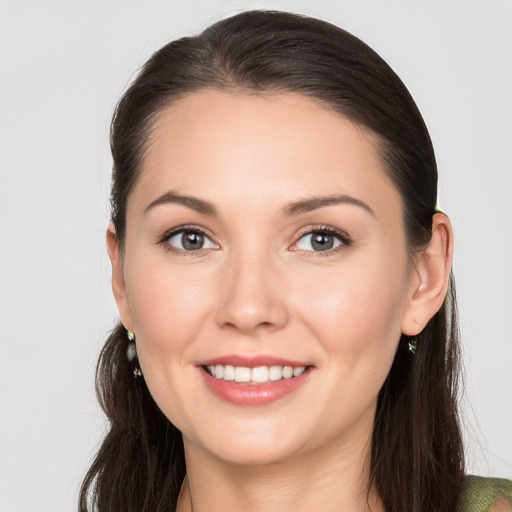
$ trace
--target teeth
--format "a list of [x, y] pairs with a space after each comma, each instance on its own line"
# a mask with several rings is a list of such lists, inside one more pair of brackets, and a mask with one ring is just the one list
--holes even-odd
[[254, 382], [263, 383], [268, 381], [269, 379], [269, 371], [268, 367], [257, 367], [252, 369], [251, 374], [251, 380]]
[[293, 375], [293, 368], [289, 366], [285, 366], [283, 369], [282, 374], [283, 374], [283, 378], [288, 379], [292, 377]]
[[230, 365], [226, 365], [224, 368], [223, 379], [227, 381], [231, 381], [235, 380], [235, 369], [234, 367]]
[[299, 376], [305, 371], [305, 367], [298, 367], [293, 370], [293, 376], [295, 377]]
[[251, 369], [246, 367], [235, 367], [234, 371], [235, 377], [235, 381], [241, 383], [239, 382], [243, 382], [247, 383], [251, 381]]
[[305, 370], [306, 366], [294, 368], [290, 366], [263, 366], [251, 368], [247, 367], [235, 367], [231, 365], [211, 365], [206, 367], [208, 372], [214, 378], [243, 383], [249, 383], [258, 384], [296, 377], [300, 376]]
[[269, 380], [272, 381], [276, 381], [282, 379], [283, 375], [282, 374], [282, 367], [280, 366], [273, 366], [269, 368]]

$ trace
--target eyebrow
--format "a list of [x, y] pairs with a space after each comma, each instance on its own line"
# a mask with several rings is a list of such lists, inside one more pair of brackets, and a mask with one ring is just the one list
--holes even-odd
[[306, 198], [306, 199], [293, 202], [284, 207], [281, 213], [286, 216], [290, 216], [312, 211], [324, 207], [339, 204], [347, 204], [357, 206], [365, 210], [373, 216], [376, 215], [370, 206], [364, 202], [354, 197], [342, 194], [332, 195], [317, 197]]
[[213, 216], [217, 215], [217, 211], [213, 204], [204, 200], [195, 197], [179, 194], [174, 191], [169, 191], [156, 199], [146, 207], [144, 213], [159, 205], [170, 204], [179, 204], [206, 215]]
[[[308, 198], [290, 203], [281, 210], [282, 216], [292, 216], [316, 210], [325, 207], [340, 204], [347, 204], [357, 206], [363, 209], [375, 217], [375, 214], [371, 207], [364, 202], [354, 197], [342, 194]], [[214, 205], [207, 201], [192, 196], [182, 195], [174, 191], [170, 191], [165, 193], [150, 203], [145, 209], [144, 213], [159, 205], [170, 204], [179, 204], [205, 215], [213, 216], [217, 216], [217, 211]]]

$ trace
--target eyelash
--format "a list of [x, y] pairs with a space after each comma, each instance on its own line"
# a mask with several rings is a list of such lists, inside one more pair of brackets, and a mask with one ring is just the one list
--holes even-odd
[[297, 237], [297, 242], [307, 235], [314, 234], [325, 234], [333, 236], [339, 240], [341, 244], [334, 248], [323, 251], [303, 251], [305, 257], [326, 257], [352, 246], [352, 240], [349, 235], [345, 232], [331, 226], [322, 225], [314, 228], [310, 228], [300, 233]]
[[[317, 227], [307, 229], [298, 234], [295, 244], [304, 237], [311, 234], [323, 234], [332, 235], [342, 243], [335, 248], [324, 251], [311, 251], [301, 250], [306, 257], [314, 257], [319, 256], [323, 257], [331, 255], [352, 245], [352, 241], [347, 233], [331, 226], [322, 225]], [[201, 256], [203, 253], [203, 249], [188, 251], [176, 248], [168, 243], [170, 238], [180, 233], [189, 232], [200, 234], [207, 238], [211, 238], [204, 230], [194, 225], [184, 225], [172, 229], [168, 231], [159, 239], [158, 244], [163, 245], [166, 251], [182, 255], [193, 257]]]
[[202, 229], [197, 226], [193, 225], [184, 225], [172, 229], [166, 232], [160, 239], [158, 243], [161, 245], [163, 245], [166, 251], [181, 255], [193, 257], [202, 256], [204, 250], [200, 249], [193, 251], [188, 251], [180, 249], [174, 247], [168, 243], [170, 238], [180, 233], [190, 232], [203, 235], [205, 237], [210, 239], [211, 237]]

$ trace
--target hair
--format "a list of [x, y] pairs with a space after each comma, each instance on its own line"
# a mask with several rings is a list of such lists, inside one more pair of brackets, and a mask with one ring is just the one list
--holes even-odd
[[[405, 231], [411, 252], [425, 248], [430, 242], [433, 216], [436, 212], [437, 170], [433, 147], [425, 124], [407, 88], [385, 61], [357, 37], [329, 23], [300, 15], [273, 11], [247, 11], [215, 23], [196, 37], [183, 37], [164, 46], [148, 60], [117, 105], [111, 127], [111, 147], [113, 158], [111, 216], [122, 251], [124, 246], [127, 200], [140, 174], [155, 122], [162, 110], [186, 95], [206, 88], [245, 94], [297, 93], [317, 101], [377, 135], [383, 168], [401, 195]], [[452, 275], [445, 303], [416, 338], [417, 349], [414, 355], [407, 348], [411, 339], [403, 334], [390, 371], [379, 394], [369, 462], [370, 486], [376, 489], [388, 512], [453, 512], [457, 506], [464, 479], [464, 460], [458, 412], [459, 340]], [[96, 379], [98, 397], [109, 423], [109, 430], [83, 482], [79, 500], [79, 509], [106, 512], [155, 512], [174, 509], [186, 469], [181, 433], [161, 412], [151, 396], [143, 378], [133, 379], [133, 364], [126, 359], [126, 331], [119, 323], [107, 340], [98, 360]]]

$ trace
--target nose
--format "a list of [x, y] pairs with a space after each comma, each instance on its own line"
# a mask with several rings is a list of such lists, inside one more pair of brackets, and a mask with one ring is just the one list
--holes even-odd
[[235, 329], [244, 334], [252, 334], [264, 332], [271, 332], [282, 328], [288, 321], [289, 316], [286, 300], [286, 291], [282, 277], [282, 273], [276, 264], [272, 264], [271, 258], [253, 255], [246, 257], [240, 255], [236, 260], [232, 258], [226, 264], [227, 269], [221, 277], [220, 290], [221, 291], [216, 311], [216, 322], [222, 328], [228, 328]]

